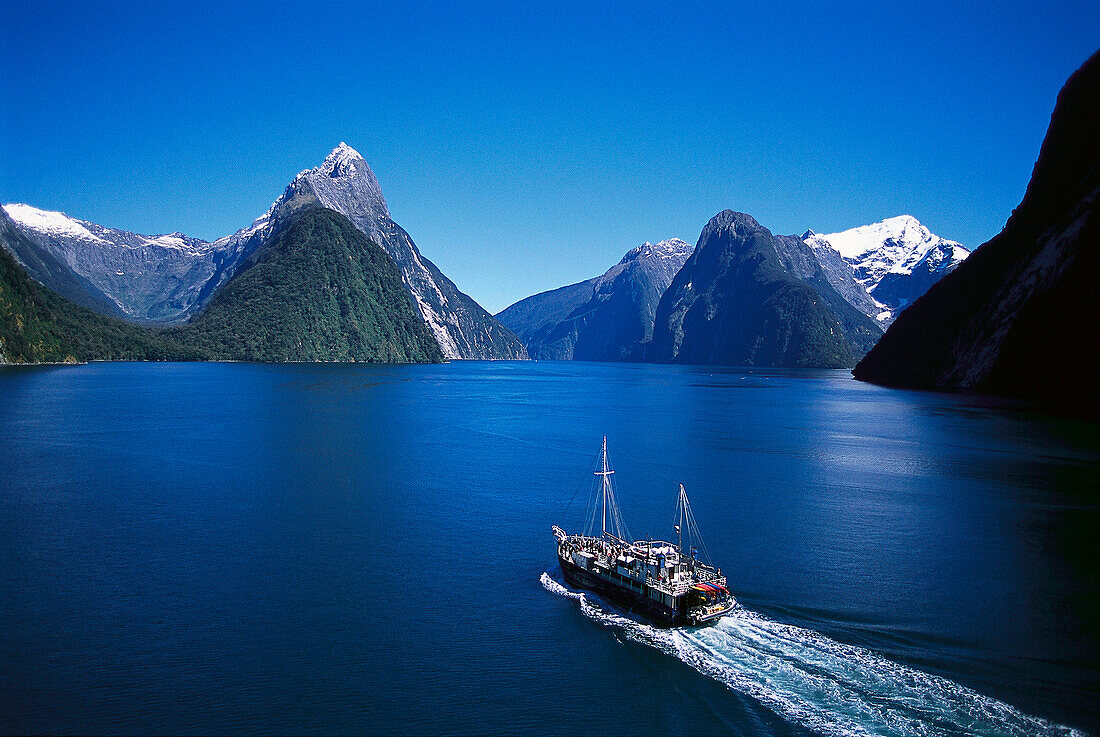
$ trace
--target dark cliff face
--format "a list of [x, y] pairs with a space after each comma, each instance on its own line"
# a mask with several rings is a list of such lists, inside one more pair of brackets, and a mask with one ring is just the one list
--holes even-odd
[[778, 238], [748, 215], [727, 210], [715, 216], [704, 228], [694, 252], [664, 294], [657, 309], [653, 339], [646, 354], [649, 360], [695, 364], [746, 365], [789, 367], [851, 367], [881, 333], [873, 322], [845, 301], [830, 284], [809, 247], [796, 237]]
[[621, 261], [599, 277], [532, 296], [509, 307], [497, 316], [505, 325], [521, 336], [531, 356], [538, 359], [608, 361], [641, 360], [643, 347], [652, 336], [654, 318], [660, 298], [692, 251], [691, 246], [677, 238], [654, 244], [646, 243], [628, 252]]
[[855, 378], [894, 386], [969, 390], [1050, 401], [1094, 413], [1100, 409], [1097, 381], [1100, 348], [1095, 276], [1100, 265], [1100, 220], [1097, 215], [1100, 176], [1100, 53], [1094, 55], [1069, 79], [1060, 94], [1026, 194], [1003, 230], [902, 313], [878, 344], [855, 369]]
[[585, 321], [579, 321], [572, 316], [592, 299], [596, 277], [585, 281], [536, 294], [513, 304], [495, 316], [500, 322], [517, 335], [524, 344], [531, 358], [541, 360], [571, 360], [580, 328], [584, 327]]

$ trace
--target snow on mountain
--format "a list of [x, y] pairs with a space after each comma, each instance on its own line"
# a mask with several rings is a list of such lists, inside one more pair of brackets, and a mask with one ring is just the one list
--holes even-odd
[[952, 259], [961, 262], [970, 253], [958, 243], [944, 239], [932, 233], [915, 218], [908, 215], [904, 215], [840, 232], [815, 236], [829, 244], [861, 272], [860, 280], [871, 290], [887, 272], [908, 273], [932, 250], [938, 248], [945, 252], [952, 252]]
[[116, 247], [133, 249], [150, 246], [184, 251], [197, 254], [210, 250], [213, 245], [200, 239], [192, 238], [178, 232], [168, 234], [149, 236], [106, 227], [94, 223], [73, 218], [61, 212], [45, 211], [25, 204], [13, 203], [4, 206], [5, 211], [24, 232], [30, 231], [43, 237], [75, 239], [100, 244], [104, 247]]
[[[221, 267], [216, 245], [177, 232], [163, 235], [147, 235], [111, 228], [70, 217], [64, 213], [42, 210], [25, 204], [13, 203], [4, 205], [5, 211], [31, 244], [45, 254], [44, 258], [60, 261], [80, 279], [91, 296], [115, 306], [120, 314], [138, 321], [163, 323], [182, 322], [196, 309], [203, 294], [203, 286]], [[58, 274], [42, 272], [29, 263], [23, 264], [34, 277], [53, 290], [68, 294], [64, 286], [55, 282]]]
[[24, 204], [14, 203], [3, 206], [6, 212], [21, 229], [28, 229], [54, 236], [61, 236], [84, 239], [90, 241], [100, 241], [102, 240], [90, 232], [82, 221], [69, 217], [65, 213], [46, 211]]
[[618, 263], [602, 275], [596, 278], [595, 289], [597, 293], [606, 285], [614, 284], [620, 274], [635, 263], [646, 270], [656, 281], [667, 285], [694, 250], [693, 246], [678, 238], [671, 238], [655, 244], [647, 242], [628, 251]]
[[865, 288], [877, 305], [877, 314], [866, 313], [888, 325], [900, 311], [926, 291], [934, 283], [958, 266], [971, 253], [960, 244], [935, 235], [912, 216], [903, 215], [840, 232], [821, 235], [810, 230], [803, 235], [803, 239], [821, 259], [831, 256], [829, 249], [839, 254], [852, 270], [856, 281]]
[[695, 247], [678, 238], [671, 238], [655, 244], [647, 242], [628, 251], [621, 260], [619, 264], [624, 264], [629, 261], [641, 259], [678, 260], [690, 256]]

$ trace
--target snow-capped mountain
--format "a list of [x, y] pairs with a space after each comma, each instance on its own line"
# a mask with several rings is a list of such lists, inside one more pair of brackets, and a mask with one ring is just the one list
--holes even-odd
[[641, 359], [641, 347], [651, 339], [656, 308], [663, 293], [693, 251], [693, 247], [682, 240], [673, 238], [655, 244], [645, 243], [628, 251], [618, 263], [602, 275], [579, 283], [534, 295], [519, 301], [497, 315], [498, 319], [522, 339], [532, 357], [557, 360], [587, 360], [608, 361]]
[[528, 358], [523, 344], [470, 297], [463, 293], [431, 262], [422, 256], [409, 235], [392, 220], [378, 182], [372, 170], [360, 154], [342, 141], [318, 167], [300, 172], [267, 214], [256, 221], [251, 228], [234, 235], [231, 239], [247, 238], [270, 227], [271, 222], [303, 206], [318, 204], [343, 214], [390, 255], [396, 263], [416, 309], [428, 324], [446, 357], [454, 359], [507, 359]]
[[829, 251], [835, 252], [849, 265], [858, 283], [863, 286], [875, 303], [874, 312], [868, 311], [866, 305], [853, 304], [885, 325], [890, 323], [899, 312], [921, 295], [937, 281], [958, 266], [971, 253], [960, 244], [935, 235], [912, 216], [904, 215], [837, 233], [820, 235], [808, 230], [802, 237], [823, 262], [836, 259]]
[[[117, 314], [143, 322], [178, 322], [187, 318], [199, 304], [204, 285], [217, 273], [224, 256], [214, 244], [178, 233], [150, 236], [107, 227], [70, 217], [64, 213], [41, 210], [28, 205], [15, 203], [4, 206], [5, 212], [29, 240], [44, 253], [15, 255], [33, 277], [48, 287], [94, 309], [101, 309], [104, 303], [113, 305]], [[56, 270], [42, 269], [41, 262], [55, 259], [66, 267], [70, 284], [62, 284]], [[81, 284], [86, 295], [71, 294], [72, 274]]]

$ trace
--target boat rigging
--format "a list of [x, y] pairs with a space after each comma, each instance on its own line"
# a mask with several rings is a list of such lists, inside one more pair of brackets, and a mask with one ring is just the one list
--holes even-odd
[[[558, 541], [557, 553], [563, 576], [572, 584], [600, 593], [662, 626], [697, 625], [715, 621], [736, 607], [736, 601], [727, 588], [726, 578], [711, 563], [683, 485], [679, 486], [675, 530], [676, 542], [649, 539], [633, 541], [622, 518], [611, 481], [614, 471], [608, 462], [606, 435], [601, 446], [597, 488], [589, 507], [583, 534], [569, 534], [556, 525], [551, 527]], [[599, 535], [595, 534], [596, 516], [600, 519]], [[688, 553], [683, 554], [686, 536]]]

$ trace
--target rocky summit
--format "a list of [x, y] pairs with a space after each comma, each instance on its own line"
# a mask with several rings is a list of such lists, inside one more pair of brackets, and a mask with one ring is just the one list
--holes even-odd
[[797, 237], [777, 237], [747, 214], [726, 210], [712, 218], [704, 228], [694, 251], [663, 296], [657, 309], [652, 343], [646, 356], [649, 360], [695, 364], [752, 365], [782, 367], [851, 367], [873, 344], [882, 331], [872, 320], [852, 306], [833, 288], [810, 248]]
[[527, 359], [527, 352], [520, 340], [463, 292], [430, 261], [422, 256], [408, 233], [393, 221], [374, 173], [360, 154], [345, 143], [340, 143], [318, 167], [302, 172], [292, 181], [266, 218], [277, 217], [306, 205], [316, 203], [342, 214], [394, 259], [415, 308], [429, 326], [445, 357], [453, 359]]

